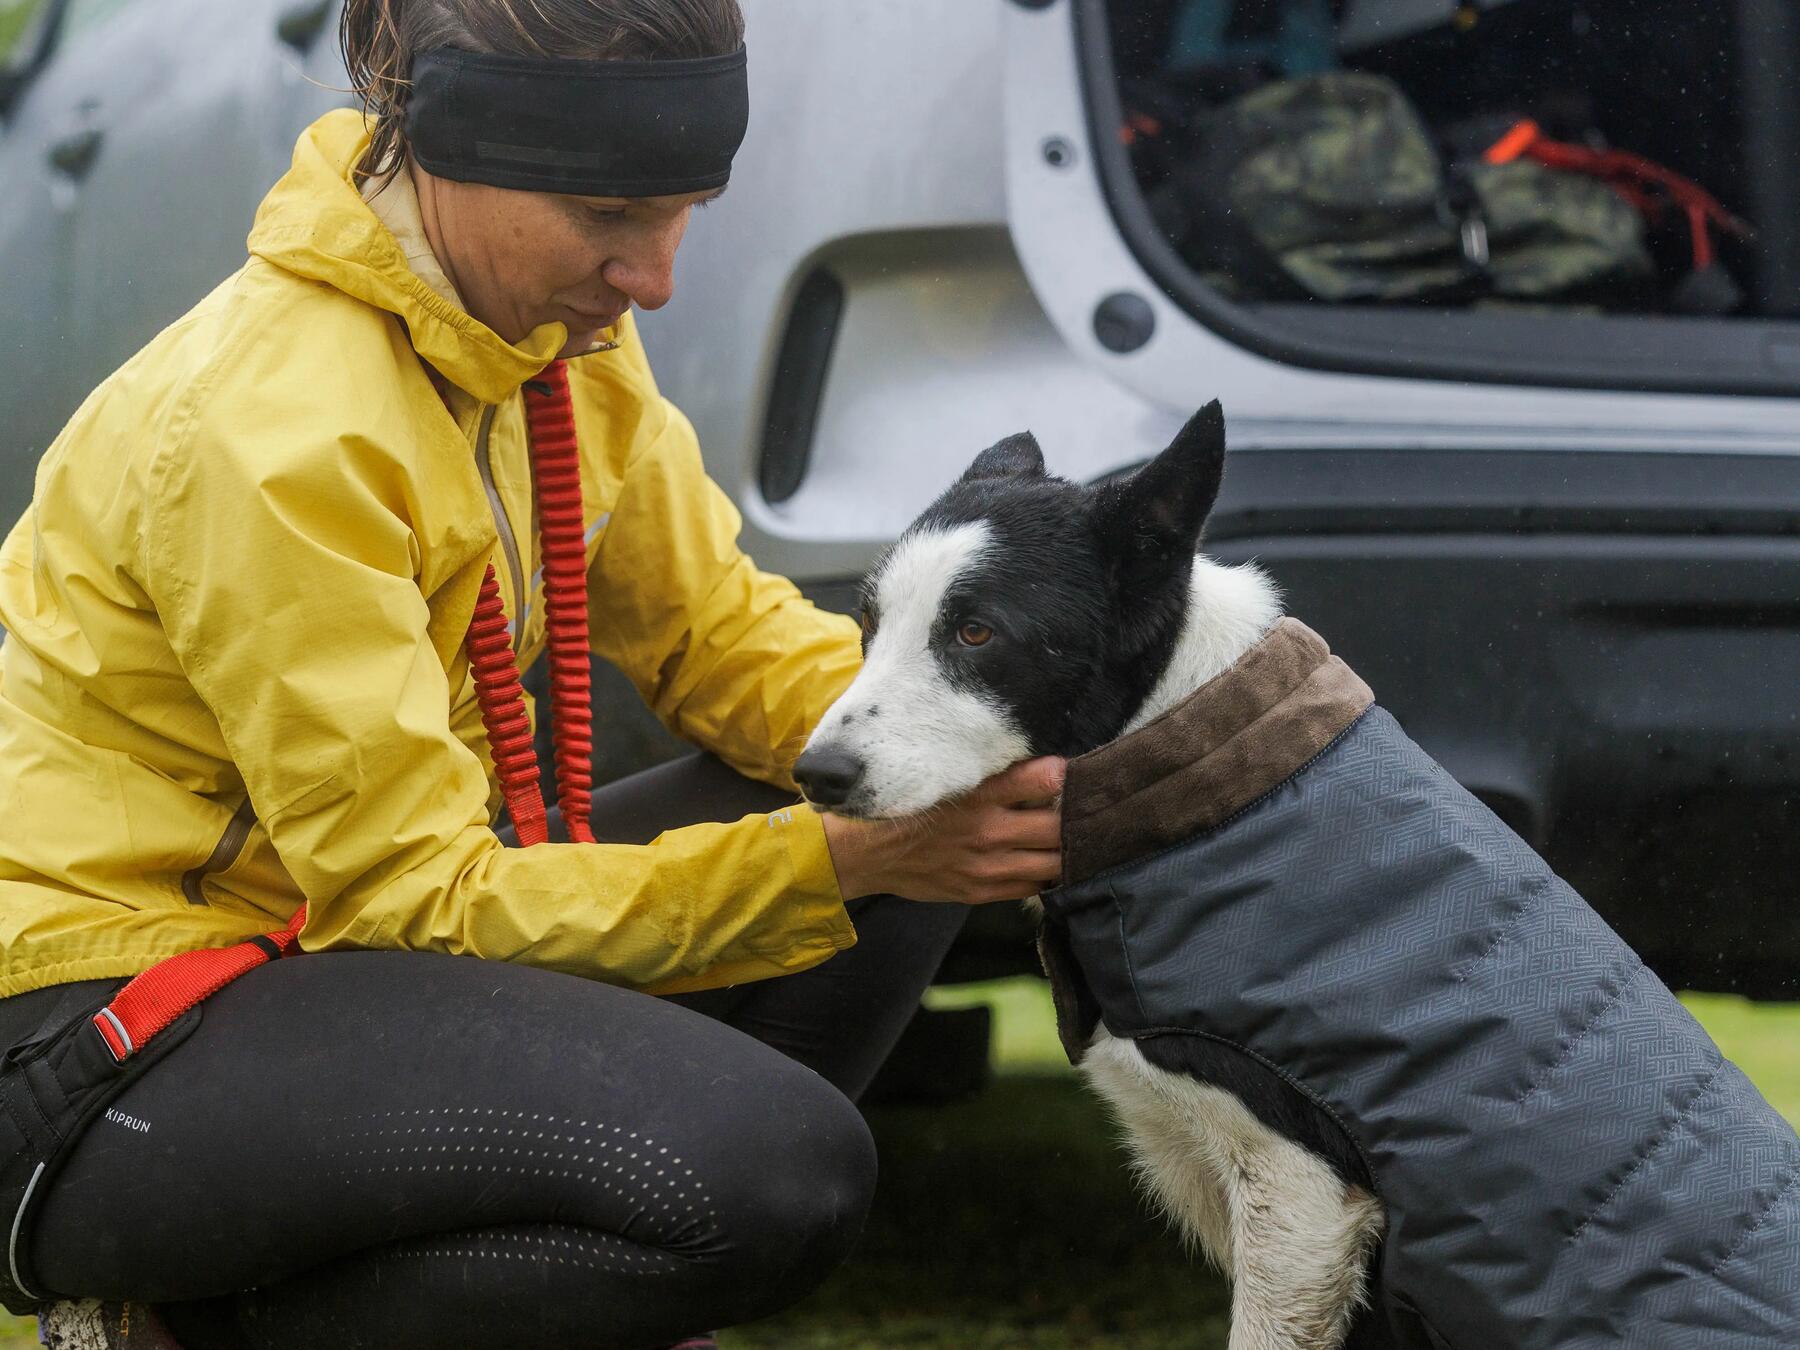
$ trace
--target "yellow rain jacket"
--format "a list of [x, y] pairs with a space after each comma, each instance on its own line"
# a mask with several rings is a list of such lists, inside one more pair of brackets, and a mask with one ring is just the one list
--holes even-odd
[[[184, 949], [227, 945], [280, 926], [306, 901], [305, 950], [401, 947], [516, 961], [668, 993], [802, 970], [854, 942], [818, 819], [806, 808], [668, 832], [648, 847], [556, 845], [506, 850], [490, 828], [498, 801], [464, 643], [485, 566], [495, 564], [525, 666], [544, 643], [521, 387], [567, 339], [554, 323], [513, 347], [424, 284], [350, 181], [368, 136], [358, 113], [336, 111], [310, 128], [256, 217], [247, 264], [97, 389], [42, 458], [32, 506], [0, 551], [0, 996], [76, 979], [127, 976]], [[737, 546], [738, 514], [704, 473], [691, 426], [658, 392], [629, 318], [614, 332], [621, 349], [571, 361], [590, 541], [589, 590], [594, 651], [623, 669], [669, 728], [756, 778], [790, 787], [789, 766], [818, 717], [852, 677], [860, 658], [856, 624], [814, 609], [787, 581], [759, 572]]]

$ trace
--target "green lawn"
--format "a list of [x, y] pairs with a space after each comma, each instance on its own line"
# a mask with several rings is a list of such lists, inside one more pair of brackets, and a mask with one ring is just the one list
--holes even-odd
[[[1226, 1287], [1199, 1263], [1190, 1262], [1133, 1195], [1103, 1115], [1072, 1076], [1058, 1048], [1045, 989], [1039, 981], [1019, 980], [931, 994], [936, 1007], [986, 1002], [995, 1008], [998, 1080], [980, 1099], [948, 1108], [883, 1108], [870, 1113], [884, 1168], [875, 1210], [857, 1256], [811, 1298], [778, 1318], [727, 1334], [725, 1350], [1213, 1350], [1226, 1344]], [[1726, 996], [1702, 995], [1685, 1000], [1715, 1038], [1789, 1118], [1800, 1124], [1800, 1005], [1757, 1005]], [[17, 1339], [0, 1339], [0, 1350], [22, 1350], [36, 1343], [22, 1321]]]
[[[897, 1347], [943, 1350], [1102, 1350], [1222, 1350], [1226, 1341], [1227, 1287], [1200, 1262], [1190, 1262], [1134, 1196], [1103, 1114], [1076, 1083], [1057, 1043], [1045, 985], [1034, 979], [932, 993], [936, 1007], [986, 1001], [995, 1008], [998, 1081], [980, 1100], [946, 1110], [892, 1109], [871, 1113], [882, 1156], [882, 1181], [867, 1237], [855, 1258], [814, 1296], [782, 1316], [724, 1337], [725, 1350], [886, 1350]], [[1684, 1000], [1730, 1057], [1748, 1072], [1778, 1109], [1800, 1125], [1800, 1005], [1759, 1005], [1728, 996], [1688, 995]]]
[[0, 0], [0, 57], [6, 56], [25, 29], [42, 7], [43, 0]]

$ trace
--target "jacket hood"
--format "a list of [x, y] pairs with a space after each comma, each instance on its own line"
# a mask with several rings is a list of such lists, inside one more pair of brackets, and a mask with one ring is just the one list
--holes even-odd
[[551, 361], [569, 337], [562, 323], [543, 324], [515, 346], [441, 296], [410, 269], [400, 245], [360, 195], [351, 175], [371, 139], [368, 125], [360, 111], [342, 108], [322, 116], [299, 137], [290, 167], [260, 205], [248, 242], [250, 253], [299, 276], [325, 283], [356, 299], [398, 316], [408, 329], [414, 350], [443, 376], [484, 403], [501, 403]]

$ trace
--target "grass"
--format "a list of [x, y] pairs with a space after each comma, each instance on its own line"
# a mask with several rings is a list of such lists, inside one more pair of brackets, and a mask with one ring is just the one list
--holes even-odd
[[[994, 1008], [997, 1080], [979, 1099], [946, 1108], [890, 1107], [870, 1113], [884, 1167], [875, 1209], [858, 1254], [813, 1296], [777, 1318], [725, 1334], [723, 1350], [1146, 1350], [1217, 1350], [1225, 1345], [1228, 1290], [1201, 1263], [1189, 1261], [1134, 1195], [1108, 1124], [1067, 1067], [1057, 1043], [1045, 988], [1035, 979], [932, 992], [929, 1002], [944, 1008], [983, 1002]], [[1754, 1004], [1728, 995], [1687, 995], [1683, 1001], [1786, 1117], [1800, 1125], [1800, 1005]], [[29, 1321], [0, 1322], [0, 1350], [24, 1350], [36, 1344]]]
[[[1222, 1350], [1226, 1342], [1228, 1290], [1200, 1261], [1190, 1261], [1134, 1195], [1103, 1113], [1077, 1084], [1058, 1046], [1046, 987], [1033, 979], [931, 993], [935, 1007], [987, 1002], [995, 1009], [997, 1082], [979, 1100], [946, 1110], [892, 1109], [871, 1114], [884, 1170], [867, 1237], [855, 1258], [810, 1298], [781, 1316], [725, 1335], [723, 1350], [980, 1350], [1028, 1346], [1035, 1350]], [[1687, 995], [1683, 1001], [1777, 1108], [1800, 1126], [1800, 1004], [1768, 1005], [1720, 995]]]
[[0, 0], [0, 59], [8, 56], [13, 46], [42, 8], [43, 0]]
[[1775, 1109], [1800, 1129], [1800, 1004], [1756, 1003], [1736, 996], [1688, 993], [1681, 999], [1725, 1053], [1747, 1074]]
[[875, 1211], [857, 1257], [811, 1298], [778, 1318], [725, 1335], [725, 1349], [881, 1350], [902, 1347], [1014, 1350], [1020, 1346], [1114, 1350], [1152, 1346], [1176, 1350], [1224, 1345], [1229, 1295], [1221, 1280], [1188, 1259], [1157, 1223], [1147, 1220], [1122, 1171], [1122, 1160], [1100, 1111], [1070, 1075], [1007, 1075], [977, 1101], [950, 1108], [892, 1108], [873, 1115], [884, 1168]]

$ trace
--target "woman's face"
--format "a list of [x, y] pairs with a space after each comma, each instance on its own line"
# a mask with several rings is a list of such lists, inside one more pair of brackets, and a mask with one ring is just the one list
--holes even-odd
[[471, 315], [515, 345], [538, 326], [555, 321], [566, 325], [570, 336], [559, 356], [574, 356], [591, 347], [598, 333], [618, 320], [630, 306], [653, 311], [667, 303], [673, 292], [673, 262], [693, 208], [717, 197], [720, 192], [641, 198], [598, 198], [502, 189], [440, 178], [412, 165], [428, 241]]

